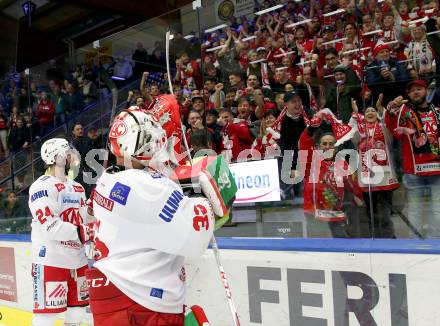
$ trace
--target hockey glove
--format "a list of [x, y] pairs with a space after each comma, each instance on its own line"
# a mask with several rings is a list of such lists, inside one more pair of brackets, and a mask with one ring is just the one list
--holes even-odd
[[90, 223], [86, 224], [80, 224], [78, 227], [78, 236], [81, 243], [84, 244], [89, 241], [93, 241], [94, 239], [94, 223]]

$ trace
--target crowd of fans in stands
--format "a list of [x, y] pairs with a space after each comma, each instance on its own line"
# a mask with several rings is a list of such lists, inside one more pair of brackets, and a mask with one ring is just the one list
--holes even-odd
[[[175, 32], [170, 46], [173, 90], [180, 107], [182, 121], [186, 126], [186, 138], [193, 150], [207, 146], [235, 161], [243, 150], [252, 149], [258, 152], [260, 158], [279, 157], [287, 150], [293, 150], [292, 175], [296, 173], [297, 155], [299, 148], [325, 148], [321, 141], [337, 144], [339, 136], [332, 129], [333, 139], [327, 139], [325, 132], [317, 136], [311, 132], [319, 118], [331, 125], [336, 121], [346, 124], [357, 125], [360, 113], [366, 119], [371, 108], [380, 115], [386, 106], [400, 96], [407, 97], [407, 85], [412, 81], [421, 81], [417, 85], [426, 88], [426, 101], [439, 106], [440, 64], [438, 55], [440, 48], [438, 18], [439, 2], [434, 0], [393, 1], [355, 0], [265, 1], [255, 11], [283, 3], [283, 7], [255, 17], [232, 17], [226, 27], [204, 34], [202, 38]], [[11, 78], [0, 94], [0, 139], [4, 152], [14, 151], [29, 145], [31, 138], [43, 135], [98, 98], [99, 79], [103, 76], [102, 70], [119, 78], [115, 83], [119, 87], [128, 80], [140, 79], [140, 87], [128, 93], [127, 106], [148, 107], [158, 95], [169, 92], [165, 67], [165, 47], [163, 42], [157, 42], [152, 52], [148, 53], [142, 43], [138, 43], [132, 57], [121, 57], [98, 68], [83, 65], [65, 75], [55, 66], [48, 71], [49, 87], [41, 89], [31, 81], [29, 89], [19, 78]], [[96, 130], [90, 130], [87, 141], [79, 143], [80, 151], [101, 146], [96, 144]], [[388, 216], [383, 227], [385, 237], [394, 237]], [[335, 236], [345, 236], [340, 224], [336, 223], [332, 230]], [[294, 195], [302, 195], [302, 187], [294, 186]], [[361, 149], [355, 141], [343, 146]], [[72, 132], [78, 138], [78, 129]], [[390, 185], [387, 192], [396, 188]], [[330, 109], [323, 115], [323, 108]], [[356, 186], [350, 191], [356, 193]]]

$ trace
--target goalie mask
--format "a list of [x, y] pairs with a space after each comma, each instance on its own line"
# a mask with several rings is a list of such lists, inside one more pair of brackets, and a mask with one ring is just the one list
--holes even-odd
[[160, 161], [166, 161], [166, 148], [167, 138], [165, 133], [160, 124], [156, 121], [152, 115], [139, 110], [128, 109], [121, 112], [115, 119], [109, 133], [109, 139], [111, 152], [117, 157], [123, 157], [137, 160], [141, 164], [146, 166], [154, 158]]

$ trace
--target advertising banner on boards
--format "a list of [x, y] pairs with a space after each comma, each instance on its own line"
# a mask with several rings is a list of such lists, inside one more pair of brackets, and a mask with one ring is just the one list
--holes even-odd
[[[315, 326], [423, 326], [440, 325], [440, 311], [435, 303], [440, 301], [440, 275], [436, 272], [440, 267], [440, 255], [362, 253], [291, 252], [248, 250], [222, 250], [222, 260], [242, 325]], [[232, 325], [231, 318], [221, 282], [217, 275], [217, 268], [211, 253], [206, 253], [203, 258], [189, 261], [186, 269], [189, 304], [201, 304], [214, 325]]]
[[[222, 261], [242, 325], [249, 326], [263, 325], [292, 326], [306, 326], [310, 325], [327, 326], [427, 326], [440, 325], [440, 311], [437, 306], [440, 301], [440, 254], [387, 253], [323, 252], [324, 246], [319, 247], [319, 239], [315, 240], [317, 251], [230, 250], [221, 250]], [[189, 259], [185, 262], [187, 293], [185, 304], [191, 305], [196, 304], [203, 307], [212, 325], [231, 325], [232, 321], [225, 295], [224, 289], [212, 251], [208, 249], [202, 257]], [[16, 302], [0, 299], [0, 313], [7, 317], [7, 307], [11, 307], [24, 311], [32, 311], [32, 296], [31, 259], [27, 253], [31, 243], [21, 242], [10, 243], [10, 249], [15, 249], [17, 258], [16, 266], [18, 294]], [[267, 243], [267, 249], [271, 247], [272, 239], [264, 239]], [[7, 326], [23, 325], [18, 323], [6, 324]], [[3, 251], [1, 258], [11, 253]], [[8, 246], [4, 241], [0, 246]], [[364, 242], [369, 240], [358, 240]]]
[[17, 302], [17, 293], [16, 274], [15, 265], [14, 248], [0, 247], [0, 300], [10, 301], [13, 302]]
[[278, 164], [276, 159], [269, 159], [267, 160], [253, 161], [238, 163], [234, 163], [229, 165], [231, 171], [234, 177], [238, 189], [236, 196], [235, 203], [250, 203], [261, 202], [280, 201], [280, 188], [279, 181]]

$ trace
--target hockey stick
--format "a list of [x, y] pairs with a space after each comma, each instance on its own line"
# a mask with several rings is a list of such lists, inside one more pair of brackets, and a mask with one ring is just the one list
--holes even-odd
[[[211, 239], [211, 244], [214, 255], [220, 275], [221, 280], [225, 291], [225, 293], [235, 326], [240, 326], [237, 310], [233, 300], [232, 295], [227, 277], [220, 259], [220, 252], [214, 234]], [[168, 80], [171, 95], [173, 91], [171, 78], [169, 60], [169, 50], [170, 34], [169, 29], [166, 34], [166, 61]], [[192, 165], [192, 159], [186, 137], [182, 126], [182, 136], [184, 145], [191, 165]]]

